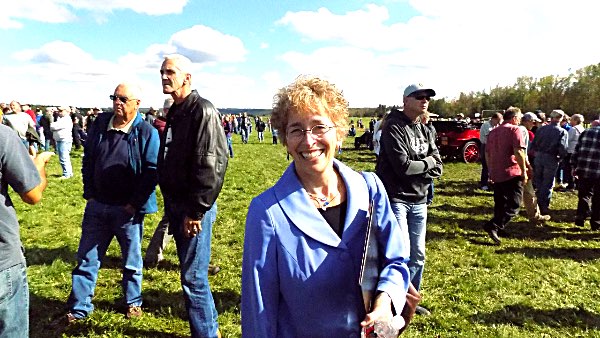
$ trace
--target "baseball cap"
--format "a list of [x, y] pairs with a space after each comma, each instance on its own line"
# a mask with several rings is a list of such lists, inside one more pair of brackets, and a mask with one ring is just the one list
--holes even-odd
[[550, 115], [551, 118], [563, 118], [565, 114], [562, 110], [558, 109], [554, 110], [553, 110]]
[[543, 122], [532, 112], [528, 112], [523, 115], [522, 120], [524, 122], [530, 121], [539, 122]]
[[406, 97], [414, 93], [419, 92], [424, 92], [428, 95], [431, 96], [435, 96], [436, 94], [434, 90], [423, 86], [423, 85], [419, 83], [417, 84], [412, 84], [407, 87], [404, 91], [404, 97]]

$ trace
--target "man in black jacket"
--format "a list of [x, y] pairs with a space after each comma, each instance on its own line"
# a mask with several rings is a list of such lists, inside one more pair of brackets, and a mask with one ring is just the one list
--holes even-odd
[[[425, 241], [427, 214], [427, 203], [428, 190], [433, 178], [441, 177], [442, 171], [442, 163], [432, 130], [420, 122], [421, 115], [427, 112], [429, 100], [436, 92], [419, 84], [412, 84], [405, 89], [403, 99], [404, 107], [403, 111], [395, 109], [388, 115], [383, 127], [380, 141], [381, 145], [376, 167], [376, 172], [384, 184], [390, 200], [392, 208], [402, 230], [407, 232], [410, 240], [411, 255], [408, 265], [412, 284], [419, 290], [421, 282], [425, 260]], [[429, 311], [421, 306], [417, 306], [417, 314], [429, 314]]]
[[192, 337], [220, 337], [217, 320], [217, 313], [208, 282], [208, 269], [210, 260], [212, 225], [216, 218], [217, 209], [216, 200], [221, 190], [228, 162], [227, 143], [221, 126], [219, 113], [211, 102], [201, 97], [196, 90], [191, 89], [191, 61], [183, 55], [166, 55], [160, 70], [163, 92], [172, 96], [174, 100], [167, 117], [167, 122], [162, 136], [158, 162], [160, 187], [164, 197], [165, 211], [170, 222], [170, 230], [175, 240], [181, 268], [181, 280]]

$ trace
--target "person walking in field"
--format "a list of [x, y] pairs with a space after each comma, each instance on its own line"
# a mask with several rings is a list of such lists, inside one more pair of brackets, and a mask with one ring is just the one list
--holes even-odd
[[590, 223], [591, 229], [595, 231], [600, 229], [600, 122], [594, 121], [593, 127], [584, 130], [579, 137], [576, 147], [570, 159], [571, 163], [573, 176], [578, 179], [578, 201], [577, 212], [575, 220], [575, 226], [583, 227], [587, 218], [591, 216]]
[[491, 220], [484, 224], [483, 228], [497, 245], [501, 243], [497, 232], [504, 229], [514, 216], [518, 214], [523, 194], [523, 185], [528, 181], [526, 151], [527, 143], [519, 126], [522, 116], [521, 109], [514, 107], [510, 107], [503, 113], [503, 123], [491, 131], [487, 138], [486, 156], [490, 177], [494, 184], [494, 214]]
[[556, 173], [558, 169], [560, 160], [566, 156], [568, 144], [568, 132], [558, 124], [563, 120], [565, 113], [561, 110], [553, 110], [550, 115], [551, 119], [551, 123], [538, 129], [531, 147], [535, 153], [534, 174], [534, 185], [537, 189], [536, 192], [541, 214], [548, 215]]
[[266, 125], [264, 121], [263, 122], [260, 116], [258, 116], [256, 122], [256, 129], [258, 136], [258, 140], [261, 144], [264, 140], [264, 132], [266, 128]]

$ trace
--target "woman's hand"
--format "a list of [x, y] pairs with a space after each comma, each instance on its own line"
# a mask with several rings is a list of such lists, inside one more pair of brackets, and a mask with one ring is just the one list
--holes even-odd
[[372, 311], [366, 315], [365, 319], [361, 323], [361, 327], [366, 327], [374, 324], [375, 320], [376, 321], [390, 322], [393, 316], [391, 304], [391, 299], [387, 293], [381, 291], [378, 295], [375, 300]]

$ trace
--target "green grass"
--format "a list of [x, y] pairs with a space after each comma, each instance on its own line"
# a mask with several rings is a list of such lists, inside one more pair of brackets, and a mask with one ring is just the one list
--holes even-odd
[[[417, 317], [405, 335], [409, 337], [600, 337], [600, 234], [574, 227], [573, 222], [577, 199], [573, 193], [556, 193], [552, 201], [553, 219], [546, 227], [531, 226], [523, 216], [517, 217], [508, 229], [511, 236], [503, 240], [502, 247], [493, 246], [480, 227], [492, 214], [492, 194], [476, 189], [480, 166], [447, 162], [442, 180], [436, 181], [436, 197], [429, 213], [426, 269], [423, 286], [424, 304], [434, 312], [431, 317]], [[74, 266], [84, 205], [80, 174], [81, 152], [74, 152], [75, 179], [59, 181], [60, 169], [57, 157], [48, 166], [49, 185], [40, 204], [32, 206], [21, 203], [14, 193], [28, 265], [31, 300], [31, 337], [189, 337], [189, 331], [182, 300], [174, 243], [166, 251], [167, 262], [158, 269], [144, 270], [144, 316], [138, 320], [125, 320], [120, 308], [120, 254], [117, 243], [113, 241], [99, 276], [94, 303], [96, 308], [90, 318], [61, 332], [53, 331], [48, 323], [65, 312], [64, 304], [71, 287], [70, 272]], [[241, 336], [240, 317], [241, 264], [245, 215], [251, 199], [275, 183], [289, 163], [283, 146], [256, 143], [256, 134], [251, 134], [251, 143], [243, 145], [235, 135], [235, 158], [231, 160], [223, 190], [218, 201], [218, 217], [214, 227], [212, 261], [223, 269], [218, 275], [209, 277], [219, 314], [219, 322], [224, 338]], [[353, 151], [350, 137], [339, 159], [357, 170], [374, 170], [374, 156], [366, 150]], [[144, 250], [162, 214], [158, 213], [147, 216], [143, 246]]]

